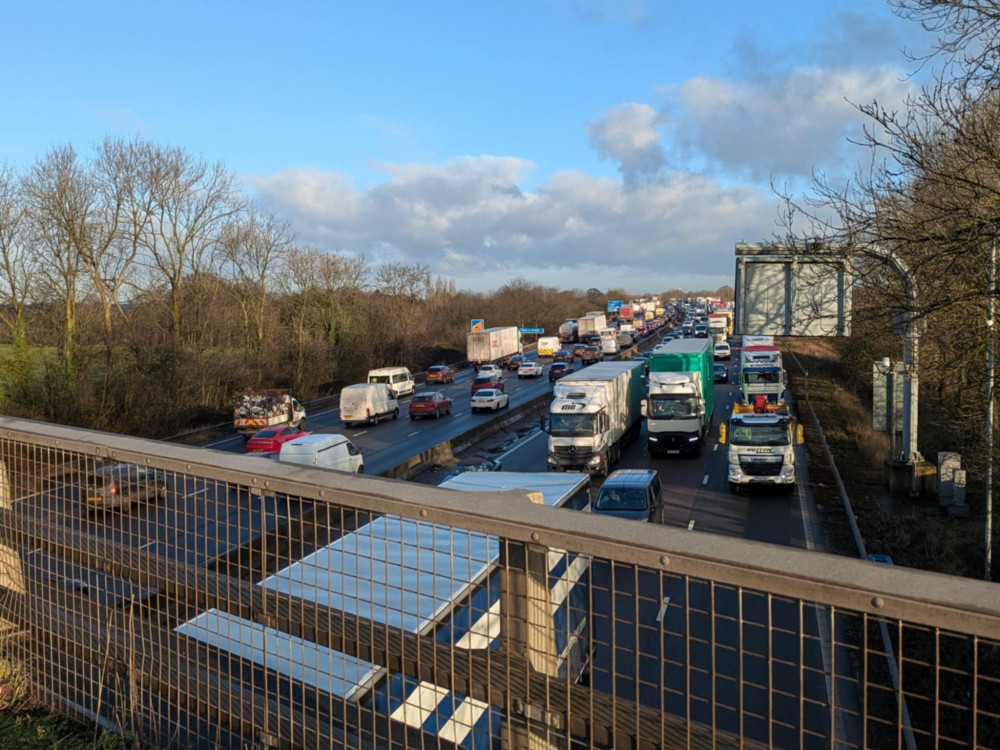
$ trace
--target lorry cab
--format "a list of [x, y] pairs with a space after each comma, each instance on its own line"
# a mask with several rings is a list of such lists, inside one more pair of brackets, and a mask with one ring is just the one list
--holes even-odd
[[730, 489], [734, 493], [742, 486], [770, 486], [792, 491], [796, 480], [794, 446], [803, 443], [803, 429], [787, 412], [770, 414], [748, 413], [736, 405], [728, 423], [720, 426], [719, 443], [728, 446], [728, 478]]
[[407, 367], [386, 367], [368, 371], [367, 383], [383, 383], [389, 386], [395, 398], [407, 395], [412, 395], [415, 391], [415, 381]]

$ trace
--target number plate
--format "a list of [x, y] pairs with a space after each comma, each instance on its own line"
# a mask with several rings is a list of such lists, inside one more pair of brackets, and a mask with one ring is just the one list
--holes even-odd
[[680, 452], [679, 450], [673, 449], [671, 450], [667, 450], [666, 453], [669, 454], [679, 454]]

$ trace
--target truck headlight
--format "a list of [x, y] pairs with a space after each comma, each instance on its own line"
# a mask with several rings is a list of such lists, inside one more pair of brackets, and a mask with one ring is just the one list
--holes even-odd
[[601, 457], [599, 454], [591, 457], [587, 462], [587, 466], [595, 466], [601, 464]]
[[795, 478], [793, 466], [786, 466], [781, 470], [780, 477], [782, 481], [789, 482], [794, 482]]
[[551, 465], [556, 465], [557, 463], [556, 459], [552, 456], [549, 456], [547, 460], [548, 464]]
[[743, 475], [741, 469], [738, 465], [731, 464], [729, 467], [729, 479], [732, 481], [738, 481], [742, 479]]
[[694, 436], [688, 438], [688, 442], [696, 442], [700, 440], [700, 436]]
[[648, 438], [649, 442], [655, 443], [659, 442], [658, 438], [652, 435], [649, 435]]

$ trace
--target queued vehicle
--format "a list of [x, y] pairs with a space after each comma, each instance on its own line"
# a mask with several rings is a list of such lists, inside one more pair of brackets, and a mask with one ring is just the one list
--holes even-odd
[[499, 378], [502, 378], [503, 372], [502, 368], [495, 364], [490, 364], [481, 365], [477, 371], [477, 375], [494, 375]]
[[599, 347], [587, 345], [581, 354], [581, 363], [584, 365], [594, 364], [603, 360], [603, 353]]
[[713, 378], [715, 383], [729, 383], [728, 367], [724, 364], [718, 363], [713, 365]]
[[569, 361], [573, 361], [571, 360], [582, 356], [582, 352], [586, 347], [585, 343], [580, 342], [571, 347], [571, 357]]
[[517, 376], [520, 380], [525, 377], [538, 377], [544, 374], [544, 366], [536, 361], [526, 360], [517, 368]]
[[444, 365], [436, 365], [428, 368], [425, 372], [425, 382], [430, 383], [434, 382], [444, 384], [455, 381], [455, 375], [454, 371], [450, 366]]
[[286, 425], [282, 426], [265, 427], [254, 434], [246, 443], [246, 453], [275, 453], [280, 451], [282, 444], [308, 433], [295, 426]]
[[164, 500], [167, 496], [167, 487], [166, 474], [163, 470], [132, 464], [115, 464], [102, 467], [92, 471], [86, 475], [82, 489], [82, 493], [87, 510], [91, 511], [129, 507], [141, 501], [147, 502], [154, 499]]
[[409, 417], [412, 421], [418, 417], [433, 417], [438, 420], [442, 415], [450, 415], [452, 411], [452, 399], [445, 395], [443, 391], [422, 391], [414, 394], [409, 404]]
[[553, 363], [567, 363], [573, 361], [574, 355], [568, 350], [562, 349], [555, 352], [553, 356]]
[[592, 508], [594, 514], [662, 524], [663, 520], [663, 509], [661, 497], [661, 483], [657, 471], [650, 469], [621, 469], [611, 473], [603, 482], [597, 498]]
[[550, 365], [548, 378], [550, 382], [552, 382], [563, 377], [568, 374], [573, 373], [575, 369], [572, 364], [565, 362], [555, 362], [551, 365]]
[[442, 482], [466, 472], [489, 472], [502, 470], [502, 464], [501, 459], [474, 458], [458, 462], [445, 476], [442, 480]]
[[516, 354], [511, 356], [507, 363], [507, 369], [511, 371], [517, 371], [524, 360], [524, 356], [521, 354]]
[[478, 375], [471, 381], [470, 391], [473, 395], [478, 391], [484, 389], [495, 389], [503, 392], [505, 388], [503, 380], [498, 375], [487, 374], [483, 375]]
[[471, 400], [471, 412], [489, 410], [498, 411], [509, 406], [509, 395], [501, 390], [493, 388], [484, 388], [473, 393]]
[[731, 360], [731, 346], [726, 342], [719, 342], [714, 345], [714, 359], [720, 360]]

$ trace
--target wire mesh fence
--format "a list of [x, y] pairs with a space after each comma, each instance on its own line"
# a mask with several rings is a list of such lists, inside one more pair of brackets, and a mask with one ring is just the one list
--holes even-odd
[[351, 747], [582, 748], [587, 747], [1000, 748], [1000, 605], [990, 584], [613, 519], [594, 524], [585, 476], [504, 474], [506, 483], [447, 490], [4, 418], [0, 422], [0, 618], [4, 658], [21, 665], [37, 696], [58, 712], [87, 717], [157, 747]]

